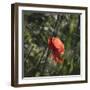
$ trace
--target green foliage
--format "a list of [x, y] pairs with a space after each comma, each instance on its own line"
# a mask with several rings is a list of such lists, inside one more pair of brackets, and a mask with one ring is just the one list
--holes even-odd
[[[75, 14], [57, 13], [49, 13], [35, 12], [23, 11], [23, 24], [24, 42], [24, 76], [27, 77], [31, 77], [46, 76], [50, 76], [67, 75], [79, 75], [80, 73], [80, 28], [80, 16], [79, 14]], [[57, 32], [58, 36], [63, 42], [65, 46], [65, 52], [63, 56], [62, 56], [64, 59], [64, 63], [60, 64], [61, 63], [55, 63], [49, 56], [50, 52], [48, 49], [48, 38], [52, 33], [53, 31]]]

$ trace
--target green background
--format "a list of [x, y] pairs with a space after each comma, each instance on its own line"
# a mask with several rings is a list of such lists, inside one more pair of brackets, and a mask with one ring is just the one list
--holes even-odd
[[[23, 40], [24, 38], [23, 46], [24, 50], [23, 51], [24, 57], [23, 64], [24, 68], [23, 69], [24, 73], [24, 77], [30, 77], [47, 76], [54, 76], [71, 75], [79, 75], [80, 73], [80, 14], [64, 13], [39, 12], [27, 11], [23, 11], [22, 16], [23, 14], [23, 21], [22, 25], [23, 29]], [[62, 56], [64, 60], [64, 63], [60, 64], [61, 63], [55, 63], [49, 56], [50, 52], [48, 49], [48, 38], [51, 34], [52, 35], [53, 30], [54, 31], [55, 31], [60, 39], [61, 39], [64, 44], [65, 48], [65, 52], [63, 56]]]

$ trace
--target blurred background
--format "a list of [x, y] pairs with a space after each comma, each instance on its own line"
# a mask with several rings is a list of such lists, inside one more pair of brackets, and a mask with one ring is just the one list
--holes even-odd
[[[23, 38], [24, 40], [23, 45], [24, 51], [23, 49], [24, 58], [23, 62], [24, 68], [24, 77], [31, 77], [48, 76], [54, 76], [71, 75], [79, 75], [80, 73], [80, 14], [66, 13], [57, 13], [45, 12], [23, 11], [22, 17], [23, 23], [22, 22], [23, 32]], [[65, 52], [63, 56], [62, 56], [64, 60], [64, 63], [60, 64], [61, 63], [55, 63], [48, 55], [48, 39], [50, 35], [52, 35], [53, 32], [56, 32], [58, 36], [62, 41], [64, 44], [65, 48]]]

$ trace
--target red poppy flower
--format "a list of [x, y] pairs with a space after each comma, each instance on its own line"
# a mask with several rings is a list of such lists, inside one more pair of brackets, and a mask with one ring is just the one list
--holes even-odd
[[48, 46], [51, 51], [52, 49], [52, 54], [50, 56], [55, 62], [59, 63], [63, 63], [64, 59], [59, 56], [63, 54], [64, 54], [64, 45], [62, 41], [57, 37], [49, 37], [48, 40]]

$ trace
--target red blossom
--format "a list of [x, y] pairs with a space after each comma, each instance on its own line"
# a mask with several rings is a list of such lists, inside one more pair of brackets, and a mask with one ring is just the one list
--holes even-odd
[[59, 56], [63, 54], [64, 54], [64, 45], [62, 41], [57, 37], [49, 37], [48, 40], [48, 46], [51, 51], [52, 49], [52, 54], [50, 56], [55, 62], [59, 63], [63, 63], [64, 61], [64, 59]]

